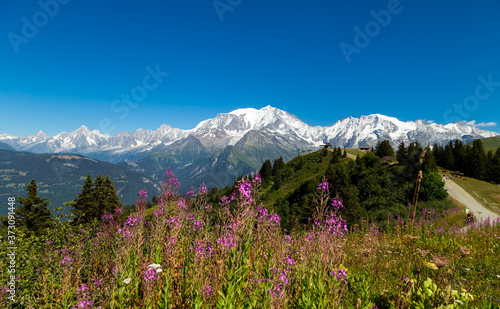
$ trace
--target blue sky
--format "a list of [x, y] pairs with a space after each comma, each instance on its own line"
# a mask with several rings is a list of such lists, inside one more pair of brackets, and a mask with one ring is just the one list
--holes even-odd
[[76, 129], [82, 125], [108, 133], [158, 128], [163, 123], [182, 129], [190, 129], [201, 121], [238, 108], [273, 106], [290, 112], [309, 124], [327, 126], [344, 117], [379, 113], [407, 120], [425, 119], [441, 123], [464, 121], [500, 133], [500, 2], [496, 0], [460, 1], [403, 0], [377, 1], [342, 1], [320, 0], [298, 1], [231, 0], [135, 1], [56, 0], [24, 1], [0, 1], [0, 132], [15, 135], [36, 134], [40, 129], [50, 135]]

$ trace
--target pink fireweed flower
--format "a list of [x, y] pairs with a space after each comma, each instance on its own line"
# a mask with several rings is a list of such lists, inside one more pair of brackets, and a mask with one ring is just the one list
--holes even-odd
[[92, 308], [94, 301], [81, 300], [77, 303], [76, 307], [74, 306], [72, 306], [72, 309], [81, 308], [88, 309]]
[[[219, 202], [219, 205], [224, 207], [225, 206], [229, 205], [232, 199], [230, 200], [228, 197], [224, 196], [222, 197], [221, 198], [221, 202]], [[232, 198], [234, 199], [233, 195]]]
[[275, 224], [279, 226], [280, 224], [280, 220], [281, 220], [279, 215], [277, 214], [273, 214], [269, 219], [270, 222], [274, 222]]
[[336, 273], [336, 271], [333, 271], [331, 274], [332, 277], [335, 277], [336, 280], [343, 283], [343, 284], [347, 284], [347, 281], [346, 281], [348, 278], [347, 272], [343, 269], [339, 269]]
[[115, 210], [115, 214], [122, 214], [122, 209], [120, 208], [116, 208]]
[[177, 217], [170, 217], [172, 218], [168, 218], [166, 223], [168, 224], [170, 228], [175, 227], [180, 227], [180, 225], [179, 221]]
[[230, 249], [239, 245], [237, 244], [239, 243], [235, 242], [234, 237], [232, 234], [227, 235], [229, 236], [223, 236], [217, 240], [217, 243], [221, 246], [227, 248], [225, 249]]
[[159, 278], [159, 273], [163, 272], [162, 271], [161, 266], [158, 264], [150, 264], [145, 272], [144, 279], [146, 281], [151, 281], [158, 280]]
[[339, 199], [334, 199], [332, 202], [332, 206], [335, 211], [337, 211], [344, 207], [343, 206], [342, 201]]
[[213, 209], [212, 205], [208, 204], [209, 205], [205, 206], [205, 208], [207, 211], [211, 211]]
[[264, 207], [259, 207], [258, 206], [257, 211], [259, 215], [258, 219], [262, 219], [266, 218], [269, 214], [268, 210]]
[[201, 287], [201, 291], [200, 291], [202, 295], [206, 298], [208, 298], [213, 294], [213, 290], [210, 285], [205, 285]]
[[79, 293], [84, 292], [88, 290], [88, 288], [85, 284], [81, 284], [81, 287], [75, 291], [77, 292], [75, 293], [81, 294]]
[[182, 198], [181, 197], [177, 203], [177, 207], [178, 206], [182, 209], [186, 209], [186, 203], [185, 199]]
[[203, 242], [199, 241], [197, 241], [197, 245], [191, 245], [190, 248], [191, 251], [195, 251], [197, 255], [196, 257], [202, 257], [204, 258], [210, 255], [211, 255], [215, 254], [213, 250], [213, 247], [211, 243], [209, 242], [207, 242], [207, 246], [203, 245]]
[[202, 194], [207, 194], [207, 186], [206, 188], [205, 184], [201, 184], [199, 187], [199, 193]]
[[293, 258], [294, 257], [289, 256], [287, 257], [285, 257], [284, 260], [287, 264], [292, 265], [296, 265], [296, 263]]
[[104, 283], [104, 282], [98, 279], [95, 279], [94, 282], [96, 286], [97, 287], [98, 287]]
[[142, 222], [142, 218], [141, 217], [129, 216], [124, 223], [124, 226], [129, 226], [131, 227]]
[[143, 189], [139, 191], [137, 195], [142, 198], [147, 198], [147, 193], [146, 189]]
[[114, 219], [114, 217], [113, 216], [108, 214], [104, 214], [103, 216], [102, 214], [101, 220], [106, 223], [109, 223], [113, 221]]
[[259, 173], [256, 173], [254, 176], [254, 180], [253, 178], [252, 182], [258, 184], [256, 185], [260, 185], [262, 182], [261, 177]]
[[203, 221], [199, 220], [197, 222], [196, 220], [193, 224], [193, 229], [194, 231], [198, 230], [202, 230], [203, 228]]
[[252, 195], [252, 184], [247, 182], [244, 182], [239, 185], [239, 190], [240, 196], [241, 196], [248, 200], [248, 202], [252, 202], [251, 193]]
[[187, 191], [186, 195], [189, 196], [193, 196], [194, 194], [194, 190], [192, 186], [189, 191]]
[[68, 264], [74, 261], [74, 259], [67, 255], [65, 255], [62, 260], [61, 263], [61, 264], [65, 265], [63, 264]]
[[162, 208], [158, 208], [160, 209], [155, 210], [153, 214], [156, 218], [157, 217], [163, 215], [164, 209]]
[[328, 183], [324, 177], [323, 179], [318, 185], [318, 191], [329, 192], [329, 187]]

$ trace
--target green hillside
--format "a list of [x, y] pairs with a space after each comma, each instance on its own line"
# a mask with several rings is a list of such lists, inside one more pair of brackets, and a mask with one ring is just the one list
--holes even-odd
[[[344, 158], [334, 157], [334, 151], [321, 150], [316, 152], [299, 156], [282, 165], [276, 159], [270, 168], [261, 167], [262, 185], [262, 203], [270, 209], [274, 210], [282, 217], [282, 227], [291, 229], [297, 219], [299, 223], [305, 224], [315, 211], [314, 201], [316, 197], [318, 183], [325, 177], [328, 181], [331, 197], [339, 196], [343, 201], [344, 207], [342, 211], [344, 218], [351, 224], [358, 224], [362, 218], [369, 218], [379, 221], [385, 221], [390, 213], [392, 217], [400, 216], [404, 217], [408, 215], [408, 203], [412, 202], [417, 174], [418, 166], [398, 164], [388, 164], [372, 153], [366, 153], [356, 161], [350, 157]], [[425, 172], [420, 191], [417, 212], [434, 209], [438, 213], [454, 206], [445, 198], [447, 195], [444, 189], [444, 185], [437, 172], [429, 170]], [[216, 204], [221, 196], [229, 196], [233, 187], [227, 187], [211, 193], [211, 202]], [[418, 162], [418, 160], [408, 160], [408, 162]], [[266, 173], [265, 169], [271, 170]]]
[[483, 145], [486, 152], [491, 151], [494, 153], [500, 146], [500, 136], [496, 136], [498, 137], [494, 137], [486, 138], [482, 139]]

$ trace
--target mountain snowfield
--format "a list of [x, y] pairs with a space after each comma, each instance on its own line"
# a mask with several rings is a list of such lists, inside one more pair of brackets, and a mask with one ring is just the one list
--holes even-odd
[[121, 132], [114, 135], [102, 134], [97, 130], [90, 131], [87, 127], [83, 126], [76, 130], [68, 133], [64, 132], [50, 137], [42, 131], [35, 135], [17, 137], [6, 134], [0, 134], [0, 140], [17, 150], [38, 153], [59, 153], [63, 152], [78, 153], [106, 161], [115, 162], [136, 160], [145, 157], [153, 151], [168, 152], [174, 146], [178, 149], [184, 145], [191, 145], [194, 137], [210, 154], [229, 146], [240, 147], [243, 151], [250, 144], [256, 147], [257, 140], [262, 139], [259, 147], [263, 147], [263, 141], [267, 140], [280, 144], [287, 148], [287, 154], [306, 148], [318, 148], [320, 144], [328, 142], [335, 146], [354, 148], [363, 145], [373, 146], [379, 141], [387, 139], [396, 147], [402, 140], [406, 143], [418, 141], [422, 144], [446, 143], [451, 140], [460, 139], [467, 143], [476, 138], [494, 137], [500, 134], [457, 122], [444, 125], [426, 122], [422, 120], [404, 122], [392, 117], [376, 114], [356, 118], [352, 117], [341, 119], [329, 126], [311, 126], [301, 121], [297, 117], [277, 108], [267, 106], [261, 109], [248, 108], [238, 109], [228, 113], [218, 114], [214, 118], [203, 121], [191, 130], [181, 130], [164, 124], [155, 131], [139, 129], [134, 132]]

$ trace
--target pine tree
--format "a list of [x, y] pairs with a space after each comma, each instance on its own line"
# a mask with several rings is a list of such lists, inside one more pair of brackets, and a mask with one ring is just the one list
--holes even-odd
[[53, 217], [50, 210], [47, 207], [50, 202], [47, 198], [42, 198], [38, 195], [37, 186], [35, 179], [32, 179], [30, 183], [27, 187], [28, 194], [27, 198], [19, 197], [17, 201], [21, 206], [15, 210], [15, 214], [18, 220], [20, 226], [24, 226], [27, 230], [28, 235], [32, 234], [41, 235], [46, 229], [51, 227], [53, 222]]
[[407, 150], [405, 146], [404, 141], [401, 141], [401, 142], [398, 147], [398, 148], [396, 155], [397, 159], [401, 164], [403, 161], [407, 161]]
[[375, 152], [377, 156], [381, 158], [387, 156], [394, 156], [394, 150], [388, 140], [383, 140], [385, 141], [379, 142], [377, 143], [376, 152]]
[[424, 173], [438, 172], [436, 161], [433, 153], [431, 150], [429, 144], [426, 148], [426, 154], [422, 164], [421, 168]]
[[500, 146], [496, 151], [489, 164], [489, 179], [494, 182], [498, 184], [500, 184]]
[[112, 182], [108, 174], [104, 181], [105, 198], [106, 198], [103, 204], [101, 205], [102, 213], [110, 213], [114, 212], [114, 210], [121, 207], [122, 205], [116, 192], [116, 190], [113, 181]]
[[285, 165], [283, 157], [279, 157], [279, 158], [274, 160], [273, 163], [272, 175], [275, 176], [282, 170]]
[[331, 161], [330, 159], [330, 164], [335, 164], [340, 162], [339, 158], [337, 154], [337, 153], [336, 149], [334, 152], [333, 150]]
[[268, 158], [263, 164], [259, 172], [261, 176], [262, 181], [265, 182], [269, 181], [271, 176], [272, 176], [272, 172], [273, 168], [270, 160]]
[[73, 205], [74, 208], [71, 212], [75, 217], [73, 222], [78, 223], [87, 223], [92, 221], [91, 214], [97, 207], [97, 202], [94, 196], [93, 182], [91, 174], [88, 174], [80, 194], [77, 197]]
[[482, 141], [479, 139], [473, 141], [470, 156], [467, 163], [470, 165], [470, 174], [473, 178], [480, 179], [484, 179], [486, 175], [486, 156], [483, 145]]
[[122, 205], [116, 192], [114, 184], [110, 179], [109, 175], [105, 178], [100, 174], [94, 182], [90, 174], [89, 174], [82, 189], [82, 193], [78, 195], [78, 197], [74, 203], [72, 212], [75, 216], [74, 223], [90, 223], [95, 219], [100, 219], [104, 214], [113, 212], [117, 208], [121, 207]]

